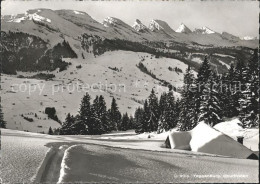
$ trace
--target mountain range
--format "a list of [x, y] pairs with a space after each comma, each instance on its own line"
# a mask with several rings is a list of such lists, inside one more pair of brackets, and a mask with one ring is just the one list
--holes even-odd
[[[220, 33], [216, 32], [205, 26], [199, 29], [192, 30], [182, 23], [176, 31], [172, 29], [166, 21], [155, 19], [151, 20], [148, 26], [145, 25], [138, 19], [130, 26], [118, 18], [110, 17], [105, 18], [102, 22], [98, 22], [85, 12], [72, 10], [32, 9], [23, 14], [1, 16], [1, 31], [3, 35], [1, 44], [3, 57], [10, 65], [13, 61], [18, 65], [20, 65], [22, 58], [26, 58], [21, 50], [27, 44], [27, 55], [36, 60], [33, 64], [36, 68], [39, 62], [43, 65], [39, 68], [46, 68], [45, 63], [46, 57], [59, 63], [53, 65], [57, 67], [62, 63], [56, 59], [65, 55], [56, 56], [53, 51], [49, 51], [48, 57], [45, 54], [48, 49], [52, 49], [56, 46], [66, 41], [68, 44], [62, 44], [64, 52], [75, 53], [79, 58], [84, 57], [90, 53], [97, 55], [103, 54], [107, 51], [120, 50], [128, 50], [136, 52], [144, 52], [163, 56], [181, 60], [198, 69], [199, 64], [190, 56], [201, 51], [205, 54], [213, 54], [212, 50], [219, 55], [229, 55], [229, 57], [222, 57], [224, 64], [220, 65], [220, 61], [215, 61], [215, 65], [219, 65], [221, 69], [227, 68], [225, 64], [229, 65], [232, 61], [234, 63], [239, 51], [239, 55], [242, 59], [249, 58], [250, 50], [258, 47], [258, 40], [248, 36], [242, 39], [236, 36], [226, 32]], [[41, 45], [45, 50], [38, 51], [39, 47], [33, 49], [37, 50], [37, 56], [33, 55], [28, 48], [33, 46], [26, 42], [38, 39], [37, 45]], [[21, 43], [20, 39], [24, 36], [25, 43]], [[66, 57], [75, 57], [75, 54], [70, 55], [66, 55]], [[17, 42], [16, 47], [12, 47], [12, 43]], [[12, 38], [9, 33], [18, 33], [23, 35], [12, 34]], [[202, 59], [202, 56], [197, 55], [196, 57]], [[21, 68], [31, 68], [31, 66]], [[231, 62], [230, 58], [233, 58]]]
[[[151, 20], [148, 26], [144, 25], [138, 18], [133, 24], [133, 26], [128, 25], [118, 18], [110, 17], [105, 18], [102, 23], [100, 23], [92, 18], [91, 16], [84, 12], [69, 10], [55, 10], [55, 11], [47, 9], [36, 9], [27, 11], [25, 14], [11, 15], [7, 15], [1, 16], [2, 30], [11, 30], [12, 27], [17, 31], [29, 32], [35, 34], [34, 28], [35, 29], [40, 26], [34, 24], [40, 23], [45, 25], [52, 29], [52, 31], [62, 33], [68, 36], [77, 36], [86, 31], [89, 34], [101, 36], [107, 38], [117, 38], [138, 41], [165, 41], [170, 42], [170, 41], [190, 44], [191, 43], [195, 43], [204, 45], [225, 46], [240, 46], [255, 47], [257, 41], [255, 37], [245, 36], [243, 39], [230, 34], [232, 37], [231, 39], [227, 38], [224, 33], [218, 33], [205, 26], [199, 29], [192, 31], [183, 23], [175, 30], [170, 27], [166, 21], [155, 19]], [[65, 28], [67, 27], [71, 30]]]

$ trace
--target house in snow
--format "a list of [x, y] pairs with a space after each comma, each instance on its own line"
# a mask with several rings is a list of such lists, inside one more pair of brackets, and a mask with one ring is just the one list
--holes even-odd
[[251, 159], [258, 159], [258, 156], [251, 150], [246, 147], [242, 144], [233, 139], [227, 135], [211, 127], [202, 121], [194, 128], [190, 131], [171, 131], [168, 136], [166, 142], [167, 147], [174, 149], [191, 150], [189, 151], [209, 153], [211, 154], [227, 156], [236, 158]]

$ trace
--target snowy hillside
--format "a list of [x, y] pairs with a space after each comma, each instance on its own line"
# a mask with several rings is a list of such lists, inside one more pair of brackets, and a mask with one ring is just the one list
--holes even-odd
[[[159, 79], [165, 80], [174, 85], [182, 86], [183, 73], [168, 70], [168, 67], [178, 67], [184, 72], [188, 66], [177, 60], [165, 58], [156, 58], [150, 54], [129, 52], [125, 51], [115, 51], [113, 52], [107, 52], [103, 55], [96, 57], [88, 58], [87, 60], [81, 59], [66, 59], [66, 61], [72, 63], [67, 70], [60, 72], [56, 71], [52, 72], [56, 77], [48, 81], [26, 78], [33, 75], [36, 73], [19, 72], [17, 75], [23, 75], [25, 78], [15, 78], [16, 76], [2, 75], [2, 103], [4, 107], [5, 119], [8, 123], [7, 128], [22, 130], [26, 130], [34, 132], [47, 132], [49, 127], [55, 128], [60, 126], [57, 122], [50, 120], [44, 112], [45, 107], [55, 107], [59, 119], [63, 121], [68, 113], [75, 115], [78, 112], [81, 99], [85, 93], [83, 88], [89, 85], [89, 92], [93, 100], [96, 95], [104, 95], [108, 108], [114, 95], [119, 106], [121, 112], [127, 112], [132, 115], [136, 108], [142, 105], [143, 100], [147, 98], [153, 87], [158, 95], [169, 89], [161, 85], [161, 82], [142, 72], [136, 65], [141, 62], [155, 73]], [[33, 122], [29, 122], [22, 117], [21, 114], [34, 120]], [[180, 93], [173, 93], [178, 99]], [[23, 92], [17, 92], [21, 86]], [[75, 67], [81, 65], [81, 69]], [[29, 88], [31, 88], [31, 92], [29, 95]], [[36, 112], [38, 118], [34, 117]]]

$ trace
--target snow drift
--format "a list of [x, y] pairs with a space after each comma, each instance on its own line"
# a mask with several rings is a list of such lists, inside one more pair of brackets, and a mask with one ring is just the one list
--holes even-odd
[[195, 128], [190, 131], [182, 132], [174, 131], [170, 132], [168, 138], [167, 138], [170, 145], [170, 148], [175, 149], [190, 150], [196, 152], [201, 152], [213, 154], [226, 156], [238, 158], [251, 158], [256, 159], [257, 157], [254, 152], [223, 133], [211, 127], [202, 121]]

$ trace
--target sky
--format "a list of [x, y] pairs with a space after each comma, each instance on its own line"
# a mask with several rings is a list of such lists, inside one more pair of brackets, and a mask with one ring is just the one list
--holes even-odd
[[133, 25], [134, 21], [137, 19], [141, 20], [143, 24], [148, 25], [152, 19], [158, 19], [166, 21], [175, 31], [182, 22], [191, 29], [199, 28], [206, 26], [215, 31], [220, 33], [225, 31], [240, 37], [245, 36], [251, 36], [258, 37], [259, 23], [259, 2], [254, 0], [238, 1], [234, 0], [224, 1], [209, 0], [205, 1], [193, 0], [177, 1], [163, 1], [147, 0], [139, 1], [135, 0], [123, 1], [81, 1], [59, 0], [54, 0], [48, 1], [44, 0], [40, 1], [32, 0], [22, 1], [6, 0], [1, 3], [1, 11], [2, 15], [8, 15], [12, 14], [25, 13], [28, 9], [45, 8], [56, 10], [59, 9], [71, 9], [86, 12], [96, 20], [100, 22], [105, 18], [109, 16], [118, 18], [130, 25]]

